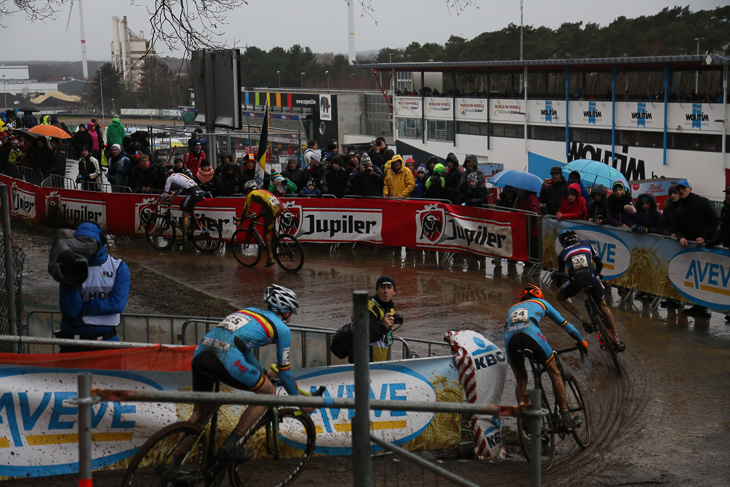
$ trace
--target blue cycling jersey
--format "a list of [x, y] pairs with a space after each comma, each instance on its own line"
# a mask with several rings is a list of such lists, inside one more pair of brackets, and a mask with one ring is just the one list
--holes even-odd
[[570, 278], [574, 278], [578, 274], [584, 274], [589, 273], [595, 276], [602, 270], [603, 264], [590, 243], [581, 240], [577, 243], [567, 247], [562, 250], [558, 257], [558, 272], [561, 273], [567, 272]]

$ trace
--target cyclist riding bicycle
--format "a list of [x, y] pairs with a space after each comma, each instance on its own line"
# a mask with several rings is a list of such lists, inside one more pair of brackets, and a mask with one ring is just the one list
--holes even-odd
[[178, 246], [188, 243], [187, 238], [190, 218], [195, 209], [197, 202], [203, 200], [205, 196], [204, 192], [191, 177], [183, 173], [170, 171], [167, 176], [165, 184], [164, 191], [156, 203], [162, 203], [172, 199], [182, 192], [186, 194], [180, 206], [183, 211], [182, 228], [182, 239], [175, 242]]
[[603, 292], [603, 287], [600, 281], [600, 273], [603, 267], [602, 262], [590, 243], [580, 240], [574, 230], [566, 229], [559, 234], [558, 239], [563, 248], [558, 258], [558, 271], [556, 275], [559, 280], [565, 280], [560, 285], [557, 297], [559, 303], [569, 312], [582, 322], [585, 331], [589, 333], [593, 332], [593, 326], [589, 323], [585, 322], [582, 316], [568, 299], [585, 288], [589, 288], [590, 293], [605, 315], [608, 326], [613, 335], [615, 350], [622, 353], [626, 347], [619, 339], [613, 316], [605, 300]]
[[264, 266], [268, 267], [275, 264], [274, 256], [273, 252], [272, 235], [277, 215], [282, 211], [282, 205], [278, 198], [268, 191], [258, 188], [254, 180], [250, 180], [244, 184], [244, 194], [247, 194], [246, 202], [242, 213], [241, 220], [248, 214], [248, 210], [253, 202], [263, 207], [260, 215], [263, 219], [264, 235], [264, 239], [267, 249], [268, 259]]
[[550, 346], [539, 326], [540, 321], [546, 315], [563, 328], [575, 341], [576, 345], [586, 353], [588, 352], [588, 344], [581, 336], [578, 330], [558, 313], [553, 306], [544, 300], [544, 295], [538, 286], [531, 284], [527, 284], [521, 290], [519, 294], [520, 301], [511, 307], [508, 313], [505, 328], [505, 344], [507, 359], [516, 378], [515, 394], [518, 402], [523, 400], [527, 388], [528, 378], [523, 355], [517, 351], [525, 349], [531, 350], [534, 358], [544, 366], [551, 380], [556, 401], [560, 408], [560, 414], [566, 429], [571, 430], [580, 425], [569, 416], [565, 386], [554, 359], [555, 353]]
[[[195, 351], [192, 363], [193, 391], [212, 392], [215, 382], [220, 381], [236, 389], [252, 391], [258, 394], [276, 394], [276, 388], [268, 378], [275, 376], [274, 372], [269, 372], [259, 363], [254, 354], [254, 349], [275, 343], [279, 378], [289, 396], [299, 396], [299, 390], [291, 371], [290, 354], [291, 332], [287, 324], [293, 314], [297, 313], [299, 304], [295, 293], [290, 289], [274, 284], [266, 289], [264, 299], [268, 309], [246, 308], [230, 314], [213, 329], [204, 336]], [[244, 411], [235, 427], [218, 452], [218, 460], [224, 462], [229, 460], [244, 461], [252, 458], [253, 452], [237, 448], [236, 444], [247, 431], [266, 411], [267, 406], [250, 405]], [[218, 405], [195, 404], [190, 421], [197, 422]], [[309, 414], [314, 409], [302, 407], [302, 411]]]

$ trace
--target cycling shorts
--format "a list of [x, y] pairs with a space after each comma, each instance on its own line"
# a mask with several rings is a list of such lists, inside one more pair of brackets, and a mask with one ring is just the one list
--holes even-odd
[[203, 350], [194, 357], [192, 362], [193, 386], [193, 392], [208, 392], [213, 391], [215, 382], [220, 381], [236, 389], [242, 390], [255, 391], [263, 385], [265, 378], [258, 368], [249, 364], [240, 352], [231, 347], [222, 362], [213, 350]]
[[586, 284], [585, 280], [569, 277], [561, 286], [559, 289], [559, 294], [565, 298], [569, 298], [576, 295], [584, 288], [589, 292], [597, 303], [601, 303], [604, 299], [603, 288], [597, 277], [592, 277]]
[[516, 370], [520, 371], [525, 369], [524, 360], [524, 356], [518, 352], [518, 350], [527, 349], [532, 350], [534, 359], [543, 364], [547, 363], [552, 357], [554, 352], [546, 339], [537, 326], [532, 326], [511, 332], [508, 325], [505, 335], [505, 344], [508, 363]]
[[193, 213], [195, 209], [196, 204], [200, 201], [204, 199], [205, 193], [198, 185], [192, 187], [185, 190], [185, 196], [180, 206], [183, 212]]
[[261, 217], [263, 221], [263, 225], [264, 231], [269, 232], [273, 230], [275, 225], [276, 220], [276, 216], [273, 209], [268, 206], [264, 206], [261, 213]]

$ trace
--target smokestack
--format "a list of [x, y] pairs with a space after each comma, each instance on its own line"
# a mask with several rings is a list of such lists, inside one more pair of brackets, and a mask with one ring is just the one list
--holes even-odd
[[83, 14], [82, 4], [81, 0], [78, 0], [79, 11], [80, 25], [81, 46], [82, 54], [82, 66], [83, 78], [88, 81], [88, 67], [86, 45], [85, 33], [84, 29]]
[[121, 51], [119, 31], [119, 20], [117, 16], [112, 16], [112, 32], [113, 36], [112, 47], [112, 58], [113, 64], [115, 69], [120, 70], [121, 64]]
[[121, 22], [121, 49], [122, 71], [123, 76], [125, 80], [129, 77], [127, 72], [128, 68], [129, 56], [129, 32], [128, 27], [127, 18], [128, 17], [124, 16]]
[[356, 59], [355, 48], [355, 17], [354, 13], [355, 5], [355, 0], [348, 0], [348, 30], [349, 34], [348, 39], [348, 58], [350, 65], [354, 64]]

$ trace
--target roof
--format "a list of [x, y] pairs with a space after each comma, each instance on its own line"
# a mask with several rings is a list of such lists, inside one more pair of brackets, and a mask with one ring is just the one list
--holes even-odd
[[51, 98], [64, 102], [69, 103], [76, 103], [80, 102], [81, 98], [77, 96], [67, 95], [58, 91], [52, 91], [43, 95], [29, 100], [33, 103], [38, 105], [42, 104], [46, 101]]
[[355, 64], [356, 68], [369, 69], [377, 71], [420, 71], [441, 72], [454, 70], [463, 72], [468, 71], [476, 72], [493, 71], [519, 71], [524, 67], [528, 67], [530, 71], [561, 71], [568, 67], [572, 70], [585, 71], [609, 71], [614, 64], [624, 70], [638, 71], [663, 70], [666, 63], [674, 70], [693, 70], [701, 68], [716, 67], [730, 64], [730, 57], [714, 54], [707, 55], [651, 56], [570, 59], [514, 60], [443, 62], [416, 62]]

